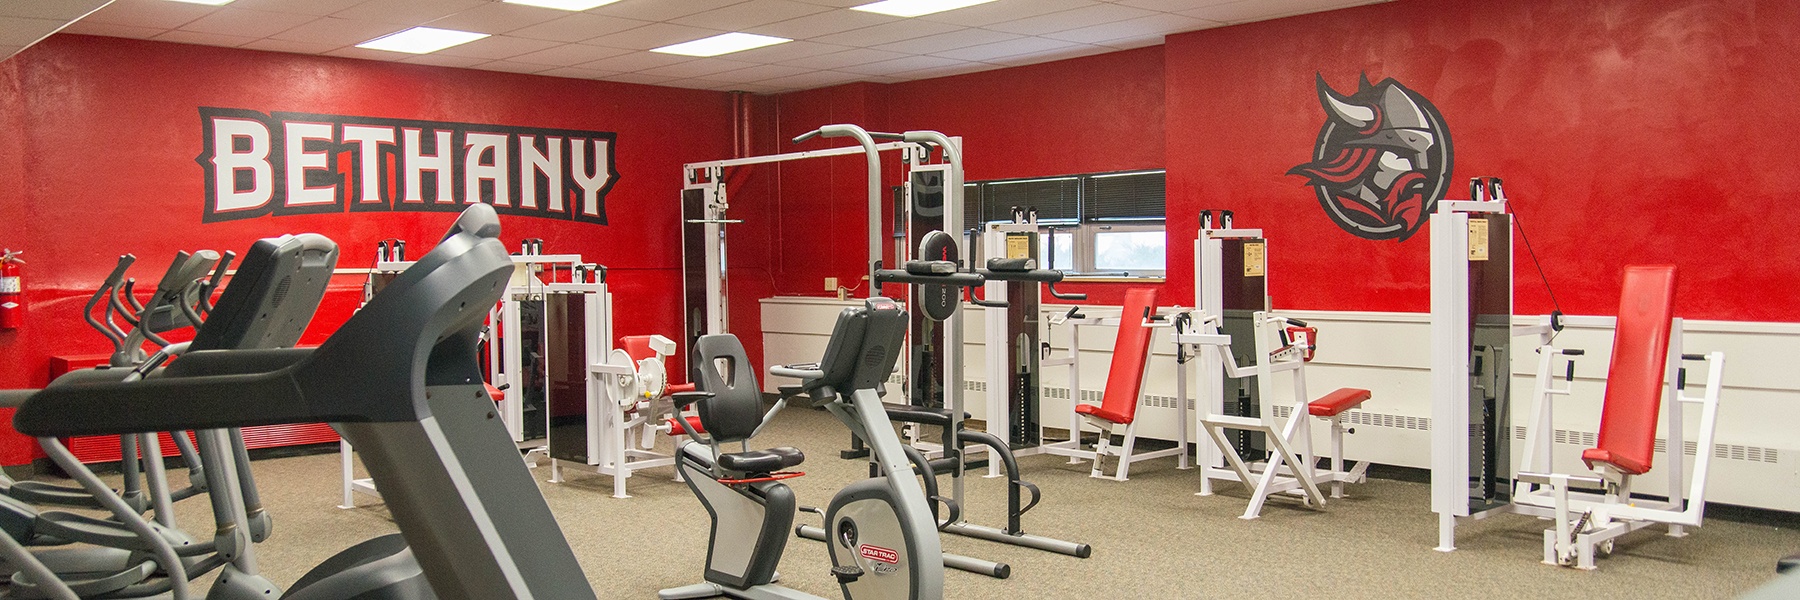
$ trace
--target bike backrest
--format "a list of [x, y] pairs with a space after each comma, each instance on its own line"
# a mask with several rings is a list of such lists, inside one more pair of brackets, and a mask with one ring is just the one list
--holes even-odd
[[715, 443], [730, 443], [748, 440], [761, 424], [763, 416], [762, 394], [757, 382], [756, 374], [739, 339], [731, 334], [703, 335], [694, 342], [692, 353], [694, 380], [699, 390], [710, 393], [711, 397], [697, 403], [697, 410], [702, 426]]

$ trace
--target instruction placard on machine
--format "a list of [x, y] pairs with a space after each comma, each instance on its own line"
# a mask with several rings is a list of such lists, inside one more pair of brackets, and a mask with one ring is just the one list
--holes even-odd
[[1487, 261], [1489, 256], [1489, 222], [1483, 218], [1471, 218], [1468, 222], [1469, 227], [1468, 236], [1468, 261]]
[[1010, 259], [1025, 258], [1033, 258], [1030, 247], [1031, 245], [1033, 234], [1029, 233], [1021, 234], [1011, 234], [1009, 233], [1006, 238], [1006, 258]]
[[1265, 242], [1256, 241], [1243, 243], [1244, 277], [1261, 277], [1265, 275]]

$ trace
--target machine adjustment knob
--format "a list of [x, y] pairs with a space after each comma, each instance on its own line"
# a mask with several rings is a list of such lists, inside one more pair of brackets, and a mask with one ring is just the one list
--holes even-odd
[[831, 571], [833, 575], [841, 585], [846, 585], [859, 579], [865, 573], [860, 567], [853, 565], [846, 565], [842, 566], [834, 566]]

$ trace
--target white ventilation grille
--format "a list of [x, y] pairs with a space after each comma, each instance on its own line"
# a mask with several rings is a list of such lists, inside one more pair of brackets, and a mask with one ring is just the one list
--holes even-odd
[[[1773, 464], [1779, 462], [1779, 450], [1774, 448], [1728, 444], [1714, 444], [1713, 457], [1720, 459], [1767, 463]], [[1597, 435], [1591, 432], [1556, 429], [1553, 438], [1555, 443], [1590, 448], [1597, 446]], [[1696, 456], [1698, 452], [1697, 442], [1689, 440], [1683, 442], [1682, 453], [1687, 456]], [[1654, 441], [1654, 452], [1668, 454], [1667, 439], [1659, 438]], [[1515, 426], [1515, 440], [1525, 440], [1527, 436], [1527, 428], [1523, 426]]]
[[[1407, 430], [1428, 431], [1430, 427], [1430, 418], [1397, 415], [1353, 410], [1342, 413], [1346, 424]], [[1292, 407], [1284, 405], [1273, 406], [1273, 413], [1276, 418], [1288, 418], [1292, 412]]]

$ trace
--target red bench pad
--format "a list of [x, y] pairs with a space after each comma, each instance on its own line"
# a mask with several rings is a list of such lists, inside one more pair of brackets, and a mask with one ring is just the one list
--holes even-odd
[[1118, 424], [1129, 424], [1134, 420], [1153, 331], [1142, 323], [1145, 315], [1154, 312], [1157, 293], [1155, 288], [1135, 288], [1126, 292], [1109, 372], [1101, 403], [1097, 408], [1090, 405], [1076, 405], [1077, 414], [1088, 414]]
[[1333, 417], [1348, 409], [1355, 408], [1372, 397], [1369, 390], [1353, 388], [1340, 388], [1308, 404], [1308, 413], [1314, 416], [1325, 417]]
[[486, 392], [492, 401], [497, 403], [504, 399], [504, 391], [490, 383], [484, 383]]
[[1591, 470], [1598, 463], [1607, 464], [1627, 474], [1642, 474], [1651, 468], [1672, 324], [1676, 269], [1671, 265], [1625, 267], [1611, 363], [1608, 375], [1596, 448], [1584, 451], [1582, 458]]

